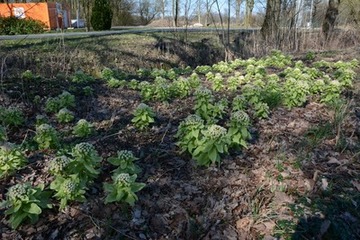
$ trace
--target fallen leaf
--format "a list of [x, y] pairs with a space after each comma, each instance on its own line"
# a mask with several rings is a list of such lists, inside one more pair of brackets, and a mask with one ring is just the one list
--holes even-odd
[[240, 219], [236, 221], [236, 227], [238, 230], [245, 231], [249, 231], [251, 226], [253, 223], [253, 219], [249, 217], [245, 217], [245, 218]]
[[331, 164], [336, 164], [341, 165], [341, 162], [337, 159], [333, 157], [330, 157], [328, 162], [326, 163]]

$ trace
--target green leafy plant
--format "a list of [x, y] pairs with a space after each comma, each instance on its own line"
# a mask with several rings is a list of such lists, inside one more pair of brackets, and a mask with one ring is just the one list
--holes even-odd
[[342, 87], [339, 81], [335, 80], [332, 81], [324, 86], [322, 93], [321, 91], [320, 100], [321, 102], [329, 104], [335, 103], [340, 99], [340, 95], [342, 90]]
[[48, 168], [49, 172], [53, 175], [66, 175], [66, 174], [68, 167], [68, 166], [72, 160], [66, 156], [64, 155], [53, 158], [50, 162], [49, 161]]
[[22, 125], [25, 121], [22, 111], [18, 108], [14, 107], [4, 108], [0, 106], [0, 122], [5, 126], [12, 126], [16, 127]]
[[135, 90], [137, 89], [139, 85], [139, 81], [135, 79], [133, 79], [129, 81], [127, 85], [130, 89]]
[[47, 124], [42, 124], [36, 127], [36, 134], [34, 138], [34, 139], [38, 144], [39, 149], [43, 149], [41, 150], [48, 149], [55, 149], [59, 147], [60, 145], [58, 134], [54, 128], [51, 125]]
[[244, 110], [246, 107], [247, 102], [244, 96], [240, 95], [238, 95], [234, 97], [232, 103], [232, 111], [235, 111]]
[[255, 111], [254, 115], [259, 118], [267, 118], [269, 116], [270, 110], [269, 105], [268, 107], [267, 103], [262, 102], [258, 102], [253, 104], [254, 110]]
[[191, 88], [191, 84], [189, 80], [182, 77], [179, 77], [178, 79], [174, 81], [172, 85], [173, 90], [175, 93], [175, 95], [181, 98], [184, 98], [190, 95], [192, 87]]
[[232, 76], [227, 79], [227, 89], [231, 91], [236, 91], [239, 87], [241, 83], [241, 78], [238, 76]]
[[136, 165], [135, 166], [134, 161], [139, 160], [134, 155], [132, 151], [124, 150], [122, 150], [117, 152], [117, 156], [108, 158], [108, 162], [109, 162], [113, 165], [119, 167], [113, 172], [116, 173], [122, 173], [137, 174], [140, 172], [140, 168]]
[[250, 119], [248, 115], [244, 111], [238, 110], [240, 111], [233, 112], [231, 115], [229, 124], [228, 135], [231, 141], [231, 146], [238, 148], [241, 147], [247, 148], [247, 144], [246, 141], [251, 138], [251, 136], [248, 130], [248, 128], [250, 124]]
[[24, 155], [19, 148], [16, 147], [12, 145], [8, 145], [4, 146], [0, 146], [0, 178], [1, 178], [10, 174], [23, 167], [27, 162], [27, 161]]
[[200, 88], [196, 90], [195, 95], [195, 105], [194, 107], [196, 114], [208, 122], [213, 121], [212, 115], [214, 106], [213, 104], [214, 100], [212, 93], [209, 89], [205, 88]]
[[94, 92], [94, 89], [93, 88], [89, 86], [86, 86], [82, 89], [85, 96], [92, 96]]
[[139, 87], [141, 96], [144, 101], [148, 101], [152, 99], [155, 89], [150, 83], [146, 81], [143, 81], [139, 83]]
[[56, 97], [47, 99], [46, 103], [45, 104], [45, 111], [54, 113], [59, 111], [60, 109], [64, 108], [68, 108], [75, 107], [75, 96], [66, 91], [63, 91], [61, 94]]
[[151, 108], [147, 105], [143, 103], [140, 103], [136, 109], [134, 113], [134, 117], [131, 121], [133, 124], [134, 122], [135, 127], [141, 130], [145, 129], [146, 128], [152, 123], [154, 123], [154, 120], [155, 114]]
[[107, 195], [105, 199], [105, 204], [113, 202], [125, 202], [133, 206], [135, 202], [138, 198], [135, 193], [139, 191], [145, 187], [145, 185], [146, 184], [134, 182], [136, 181], [137, 175], [136, 174], [130, 175], [127, 173], [121, 173], [117, 174], [114, 174], [112, 177], [113, 183], [104, 183], [104, 189]]
[[211, 71], [212, 71], [212, 67], [207, 65], [202, 65], [204, 66], [198, 66], [195, 68], [195, 72], [197, 73], [204, 74], [204, 75]]
[[23, 72], [21, 76], [23, 79], [29, 80], [33, 80], [35, 79], [35, 75], [33, 74], [31, 70], [27, 70]]
[[313, 61], [315, 59], [316, 55], [314, 52], [310, 51], [308, 51], [305, 56], [305, 59], [308, 61]]
[[162, 101], [166, 101], [170, 100], [172, 92], [171, 89], [170, 85], [167, 80], [161, 77], [157, 77], [154, 82], [154, 90], [153, 97], [155, 100]]
[[73, 134], [74, 134], [78, 137], [86, 137], [90, 135], [93, 131], [93, 125], [86, 120], [84, 119], [80, 119], [74, 127], [73, 130]]
[[101, 172], [98, 168], [100, 163], [102, 159], [98, 154], [93, 145], [86, 143], [78, 143], [72, 150], [72, 161], [68, 165], [71, 174], [79, 174], [79, 178], [86, 184], [90, 181], [94, 179]]
[[110, 79], [115, 77], [115, 75], [114, 71], [109, 68], [105, 67], [101, 72], [101, 75], [102, 79], [107, 80], [105, 81], [109, 81]]
[[94, 78], [91, 76], [84, 73], [84, 72], [80, 70], [76, 72], [75, 72], [71, 79], [72, 82], [75, 83], [83, 84], [84, 83], [89, 83], [94, 81]]
[[118, 88], [126, 86], [127, 82], [124, 80], [120, 80], [113, 77], [111, 77], [107, 82], [107, 86], [111, 88]]
[[29, 219], [31, 223], [35, 223], [39, 219], [39, 215], [42, 213], [42, 209], [48, 208], [52, 208], [52, 206], [49, 202], [50, 192], [43, 191], [45, 185], [41, 184], [36, 187], [32, 187], [30, 183], [22, 183], [10, 187], [7, 193], [5, 201], [1, 203], [1, 207], [9, 208], [5, 211], [5, 215], [11, 215], [9, 220], [12, 228], [15, 229], [23, 222], [28, 219]]
[[58, 113], [57, 112], [56, 117], [60, 124], [61, 123], [67, 123], [71, 122], [74, 118], [73, 112], [69, 111], [67, 108], [63, 108], [61, 109], [60, 109]]
[[297, 80], [293, 78], [289, 78], [284, 82], [283, 101], [284, 105], [290, 109], [290, 108], [294, 107], [298, 107], [302, 105], [306, 102], [307, 98], [310, 93], [310, 89], [309, 84], [305, 81], [301, 80]]
[[62, 175], [57, 175], [55, 179], [51, 182], [50, 187], [50, 189], [55, 191], [54, 197], [60, 200], [60, 204], [59, 209], [62, 210], [67, 206], [69, 201], [76, 201], [83, 202], [86, 200], [85, 196], [86, 188], [84, 184], [80, 179], [78, 174], [74, 174], [66, 177], [60, 176]]
[[225, 88], [224, 81], [224, 80], [221, 74], [216, 74], [212, 80], [211, 79], [212, 85], [212, 89], [217, 92], [223, 90]]
[[200, 116], [196, 115], [189, 115], [189, 116], [185, 118], [185, 120], [180, 123], [176, 134], [176, 138], [178, 139], [177, 145], [181, 148], [182, 152], [188, 151], [191, 155], [193, 152], [198, 145], [201, 138], [201, 131], [205, 128], [204, 121]]
[[227, 130], [219, 125], [210, 125], [204, 130], [202, 132], [203, 137], [198, 143], [196, 148], [193, 153], [192, 156], [196, 161], [198, 165], [203, 166], [208, 166], [211, 164], [220, 163], [221, 159], [221, 154], [224, 154], [228, 152], [228, 148], [231, 142], [227, 134]]

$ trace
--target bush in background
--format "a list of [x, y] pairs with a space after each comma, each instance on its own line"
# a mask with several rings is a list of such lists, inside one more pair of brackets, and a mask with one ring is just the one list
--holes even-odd
[[90, 21], [92, 26], [95, 31], [104, 30], [109, 30], [111, 27], [112, 18], [113, 14], [110, 4], [109, 0], [95, 0], [95, 2], [92, 10], [91, 19]]
[[42, 33], [46, 27], [44, 23], [40, 21], [32, 19], [19, 19], [13, 16], [8, 17], [4, 17], [0, 16], [0, 35], [6, 35], [27, 34], [31, 34]]

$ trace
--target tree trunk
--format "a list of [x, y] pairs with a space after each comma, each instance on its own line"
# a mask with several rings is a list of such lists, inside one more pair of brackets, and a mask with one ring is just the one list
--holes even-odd
[[328, 41], [332, 31], [333, 31], [335, 24], [336, 19], [339, 14], [339, 7], [341, 0], [329, 0], [329, 3], [326, 12], [324, 20], [322, 26], [322, 31], [324, 35], [326, 43]]
[[235, 5], [236, 3], [235, 8], [236, 24], [240, 26], [240, 21], [241, 21], [240, 17], [240, 13], [242, 0], [236, 0]]
[[279, 42], [279, 32], [280, 16], [281, 12], [282, 0], [268, 0], [267, 2], [265, 18], [263, 24], [262, 23], [261, 33], [263, 37], [266, 41], [274, 41], [276, 44], [278, 40]]

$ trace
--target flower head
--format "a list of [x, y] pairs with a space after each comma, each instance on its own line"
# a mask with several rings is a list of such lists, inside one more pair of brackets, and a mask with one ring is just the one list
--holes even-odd
[[49, 164], [49, 169], [51, 172], [58, 173], [62, 172], [69, 163], [71, 162], [69, 158], [65, 156], [61, 156], [54, 158]]
[[25, 183], [19, 183], [21, 184], [17, 184], [9, 188], [7, 195], [7, 196], [10, 200], [14, 200], [23, 199], [27, 194], [27, 192], [30, 187], [30, 185]]
[[227, 132], [227, 130], [225, 128], [218, 125], [213, 124], [208, 127], [204, 133], [204, 135], [212, 139], [217, 139], [225, 136]]
[[95, 149], [93, 145], [89, 143], [84, 142], [82, 143], [77, 144], [74, 148], [74, 152], [78, 154], [89, 156], [90, 155], [95, 151]]

